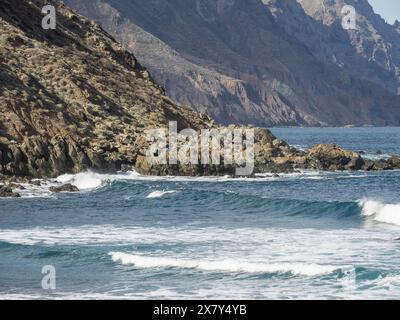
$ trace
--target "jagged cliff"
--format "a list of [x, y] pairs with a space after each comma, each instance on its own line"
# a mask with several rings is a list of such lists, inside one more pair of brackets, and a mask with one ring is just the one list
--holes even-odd
[[[329, 28], [308, 15], [295, 0], [271, 1], [251, 0], [242, 1], [230, 0], [147, 0], [66, 0], [72, 7], [98, 21], [140, 59], [143, 64], [150, 69], [156, 80], [164, 86], [169, 96], [176, 101], [189, 105], [196, 110], [209, 114], [222, 123], [250, 123], [263, 126], [270, 125], [400, 125], [400, 97], [395, 95], [397, 81], [391, 71], [377, 67], [354, 53], [354, 49], [349, 43], [347, 34], [335, 29], [327, 33]], [[333, 40], [337, 42], [336, 49], [346, 48], [336, 58], [331, 49]], [[346, 60], [348, 68], [343, 68], [341, 55], [350, 57]], [[279, 20], [275, 14], [277, 6], [281, 8]], [[287, 21], [297, 21], [289, 27]], [[352, 72], [352, 64], [357, 72]]]

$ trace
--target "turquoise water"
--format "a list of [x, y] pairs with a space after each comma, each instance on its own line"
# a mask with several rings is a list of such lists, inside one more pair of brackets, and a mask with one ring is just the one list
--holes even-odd
[[[114, 175], [101, 175], [90, 173], [63, 176], [41, 187], [32, 187], [22, 191], [22, 199], [0, 199], [0, 298], [66, 299], [71, 298], [161, 299], [182, 298], [312, 299], [357, 299], [400, 298], [400, 242], [393, 239], [400, 237], [400, 172], [362, 172], [328, 173], [306, 171], [273, 178], [252, 179], [202, 178], [172, 178], [142, 177], [134, 173]], [[306, 148], [318, 142], [335, 142], [354, 150], [362, 150], [374, 157], [378, 149], [388, 155], [400, 152], [400, 128], [305, 129], [281, 128], [272, 131], [292, 144]], [[44, 265], [53, 265], [56, 271], [56, 290], [44, 290], [41, 285], [42, 277], [41, 270]], [[49, 185], [63, 182], [74, 182], [82, 191], [76, 194], [52, 194], [47, 191]]]

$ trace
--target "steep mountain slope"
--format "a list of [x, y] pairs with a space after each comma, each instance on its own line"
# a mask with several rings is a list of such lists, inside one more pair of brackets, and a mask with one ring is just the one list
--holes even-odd
[[[177, 121], [178, 130], [191, 128], [198, 132], [202, 129], [226, 129], [215, 125], [209, 117], [177, 105], [164, 95], [163, 89], [153, 81], [148, 71], [138, 64], [134, 56], [129, 53], [97, 24], [75, 13], [57, 0], [50, 1], [57, 7], [57, 26], [55, 30], [44, 30], [41, 26], [43, 1], [39, 0], [0, 0], [0, 183], [16, 177], [52, 177], [65, 173], [74, 173], [89, 169], [112, 172], [122, 169], [135, 169], [143, 174], [166, 175], [206, 175], [236, 173], [235, 164], [213, 163], [209, 165], [193, 164], [151, 164], [148, 158], [149, 144], [147, 129], [167, 128], [168, 121]], [[268, 170], [293, 170], [293, 163], [283, 163], [287, 157], [300, 157], [301, 165], [306, 166], [305, 153], [294, 149], [265, 129], [254, 129], [254, 159], [256, 172]], [[0, 196], [13, 196], [12, 187], [0, 186]], [[178, 146], [186, 142], [186, 137], [178, 136]], [[342, 156], [358, 155], [342, 151]], [[73, 186], [65, 186], [69, 190], [74, 190]], [[225, 148], [221, 148], [221, 159]]]
[[[355, 124], [396, 125], [400, 123], [399, 98], [370, 82], [357, 79], [335, 63], [321, 60], [297, 38], [287, 33], [276, 21], [266, 6], [259, 0], [236, 1], [186, 0], [150, 0], [146, 1], [134, 0], [66, 0], [70, 5], [86, 15], [101, 22], [105, 29], [122, 41], [127, 48], [137, 53], [141, 61], [166, 88], [168, 94], [175, 100], [190, 105], [197, 110], [206, 111], [221, 122], [253, 123], [259, 125], [303, 124], [308, 125], [340, 125]], [[303, 17], [313, 20], [303, 12]], [[148, 51], [153, 52], [149, 58]]]
[[286, 124], [291, 125], [305, 123], [287, 100], [282, 98], [279, 92], [273, 89], [274, 83], [269, 84], [261, 82], [256, 91], [253, 84], [249, 84], [249, 81], [236, 78], [235, 74], [228, 75], [202, 63], [197, 64], [191, 61], [169, 45], [143, 29], [124, 16], [107, 2], [101, 1], [70, 1], [66, 2], [84, 14], [101, 23], [104, 28], [122, 42], [130, 51], [134, 52], [140, 61], [149, 68], [155, 79], [165, 87], [168, 94], [172, 99], [182, 104], [188, 105], [201, 112], [208, 113], [219, 122], [224, 123], [234, 122], [239, 123], [250, 123], [262, 125]]
[[67, 172], [76, 172], [90, 168], [101, 170], [118, 170], [125, 164], [131, 167], [143, 165], [147, 147], [143, 132], [147, 128], [155, 128], [166, 125], [169, 120], [177, 120], [180, 128], [191, 128], [198, 129], [207, 127], [206, 119], [188, 109], [177, 106], [164, 96], [163, 89], [152, 81], [147, 70], [140, 66], [133, 55], [124, 50], [120, 44], [102, 30], [99, 25], [76, 14], [57, 1], [51, 1], [57, 6], [57, 30], [44, 30], [41, 26], [43, 1], [0, 0], [0, 174], [23, 176], [53, 176]]
[[[317, 56], [322, 57], [328, 52], [332, 52], [336, 61], [341, 64], [354, 75], [373, 81], [396, 93], [400, 94], [400, 35], [397, 30], [398, 26], [387, 24], [379, 15], [375, 14], [367, 0], [336, 0], [332, 1], [320, 0], [297, 0], [307, 14], [325, 27], [318, 27], [324, 34], [313, 28], [314, 36], [303, 27], [296, 28], [293, 24], [294, 17], [300, 14], [298, 10], [290, 15], [286, 14], [281, 20], [284, 25], [292, 24], [292, 27], [288, 29], [302, 38]], [[357, 29], [344, 30], [341, 26], [341, 11], [344, 5], [352, 5], [356, 9]], [[279, 6], [288, 6], [295, 7], [295, 1], [284, 0], [280, 1], [265, 0]], [[324, 58], [330, 59], [329, 54]], [[300, 35], [305, 30], [306, 34]], [[315, 38], [320, 37], [320, 42]]]

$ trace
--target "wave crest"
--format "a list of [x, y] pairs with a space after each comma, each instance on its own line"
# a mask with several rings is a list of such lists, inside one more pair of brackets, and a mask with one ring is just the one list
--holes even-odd
[[109, 181], [123, 180], [127, 180], [134, 179], [138, 177], [137, 173], [133, 171], [119, 174], [101, 174], [89, 171], [83, 172], [76, 174], [65, 174], [58, 177], [54, 181], [65, 184], [68, 183], [72, 184], [76, 186], [81, 190], [87, 190], [96, 189], [102, 186]]
[[261, 263], [253, 263], [228, 259], [218, 261], [179, 259], [173, 258], [144, 256], [119, 252], [110, 252], [109, 254], [114, 262], [120, 263], [123, 265], [133, 265], [139, 268], [172, 268], [195, 269], [211, 272], [244, 273], [290, 273], [294, 275], [314, 276], [324, 274], [329, 274], [337, 270], [341, 270], [343, 267], [328, 265], [309, 264], [299, 263], [275, 263], [271, 264]]
[[386, 204], [378, 201], [366, 199], [363, 199], [358, 202], [362, 210], [362, 216], [372, 217], [376, 221], [391, 224], [400, 225], [400, 204]]

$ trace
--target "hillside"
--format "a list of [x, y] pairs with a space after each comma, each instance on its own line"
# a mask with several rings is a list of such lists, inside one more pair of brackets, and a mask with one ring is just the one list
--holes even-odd
[[[350, 56], [347, 63], [352, 64], [354, 59], [360, 63], [359, 72], [352, 72], [333, 59], [331, 53], [321, 54], [312, 45], [321, 44], [323, 51], [330, 50], [329, 43], [319, 42], [312, 38], [309, 46], [301, 39], [309, 37], [307, 32], [301, 37], [289, 29], [277, 18], [271, 5], [267, 6], [260, 0], [237, 1], [183, 0], [170, 1], [152, 0], [147, 1], [133, 0], [67, 0], [68, 4], [80, 12], [100, 22], [104, 28], [122, 42], [126, 48], [135, 53], [142, 64], [149, 68], [155, 79], [165, 87], [167, 93], [173, 100], [190, 106], [195, 110], [207, 113], [222, 123], [249, 123], [262, 126], [279, 125], [400, 125], [400, 97], [395, 95], [396, 80], [389, 72], [383, 69], [375, 76], [375, 67], [363, 62], [357, 55]], [[296, 4], [300, 15], [294, 15], [307, 30], [321, 26], [316, 35], [325, 34], [323, 25], [310, 16], [293, 0], [286, 0], [278, 3]], [[347, 55], [354, 48], [346, 44], [343, 55]], [[282, 14], [288, 15], [290, 11], [284, 10]], [[332, 37], [325, 37], [326, 41], [331, 41]], [[294, 17], [289, 15], [287, 21]]]
[[26, 176], [53, 176], [67, 172], [77, 172], [90, 168], [98, 170], [118, 170], [125, 165], [140, 168], [143, 163], [147, 145], [144, 135], [145, 129], [165, 126], [169, 120], [176, 120], [180, 128], [203, 128], [208, 120], [188, 109], [175, 105], [164, 94], [163, 88], [153, 82], [147, 70], [138, 64], [134, 56], [126, 51], [97, 24], [75, 13], [57, 1], [53, 1], [57, 8], [57, 30], [42, 30], [41, 25], [41, 15], [42, 1], [26, 1], [0, 0], [0, 166], [0, 174]]

